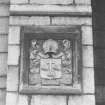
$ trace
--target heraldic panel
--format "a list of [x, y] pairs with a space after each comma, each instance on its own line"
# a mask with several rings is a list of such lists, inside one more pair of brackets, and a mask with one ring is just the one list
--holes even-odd
[[66, 39], [62, 40], [55, 40], [51, 39], [43, 40], [39, 40], [33, 39], [32, 41], [31, 39], [30, 54], [30, 67], [29, 80], [29, 84], [36, 85], [41, 85], [54, 86], [71, 85], [72, 83], [72, 41]]
[[52, 93], [56, 94], [68, 93], [76, 93], [81, 91], [81, 49], [80, 45], [81, 43], [80, 28], [71, 27], [67, 27], [51, 26], [48, 26], [44, 27], [27, 27], [29, 28], [23, 27], [21, 37], [21, 47], [20, 74], [20, 92], [30, 93], [41, 93], [39, 94], [46, 93]]

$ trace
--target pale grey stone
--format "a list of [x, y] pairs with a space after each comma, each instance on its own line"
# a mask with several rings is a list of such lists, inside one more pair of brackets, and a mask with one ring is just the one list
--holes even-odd
[[29, 105], [28, 102], [28, 96], [26, 95], [19, 95], [18, 101], [16, 105]]
[[52, 19], [52, 24], [55, 25], [91, 25], [92, 23], [92, 22], [91, 18], [83, 17], [85, 18], [81, 17], [83, 18], [77, 17], [55, 17], [53, 18]]
[[11, 44], [20, 44], [20, 27], [16, 26], [10, 26], [9, 28], [9, 32], [8, 43]]
[[34, 16], [30, 17], [26, 16], [11, 16], [10, 19], [10, 24], [13, 25], [49, 25], [50, 23], [50, 18], [47, 16]]
[[20, 47], [16, 45], [12, 46], [13, 45], [9, 46], [8, 47], [8, 65], [18, 65], [19, 63], [20, 49]]
[[51, 95], [53, 96], [49, 95], [48, 96], [42, 95], [36, 95], [38, 96], [33, 96], [31, 101], [31, 105], [59, 105], [57, 104], [62, 105], [66, 105], [66, 96], [57, 96]]
[[30, 0], [30, 3], [41, 4], [69, 4], [73, 3], [73, 0]]
[[78, 4], [87, 5], [91, 5], [91, 0], [75, 0], [75, 3]]
[[83, 77], [83, 93], [87, 93], [94, 94], [95, 92], [95, 85], [94, 72], [94, 68], [83, 68], [83, 74], [82, 72], [83, 76], [82, 79]]
[[6, 35], [0, 35], [0, 52], [8, 52], [8, 36]]
[[0, 76], [6, 75], [7, 71], [7, 53], [1, 53], [0, 56]]
[[1, 17], [0, 20], [0, 27], [1, 25], [0, 30], [0, 34], [7, 34], [8, 32], [9, 26], [8, 28], [9, 22], [9, 18], [5, 17]]
[[84, 96], [78, 95], [73, 95], [75, 96], [70, 96], [69, 99], [68, 105], [95, 105], [95, 96], [93, 95], [82, 95]]
[[6, 105], [6, 90], [0, 90], [0, 105]]
[[18, 90], [19, 80], [18, 82], [19, 78], [19, 76], [18, 78], [19, 74], [18, 67], [14, 66], [10, 66], [8, 67], [7, 78], [7, 91], [18, 91]]
[[8, 4], [9, 2], [9, 0], [0, 0], [0, 3], [3, 4]]
[[29, 0], [10, 0], [10, 3], [13, 4], [25, 4], [26, 3], [27, 5], [28, 1]]
[[17, 105], [18, 94], [17, 93], [7, 92], [6, 97], [6, 105]]
[[9, 16], [9, 6], [7, 5], [0, 5], [0, 16]]
[[0, 77], [0, 88], [6, 88], [6, 77], [4, 76], [5, 77]]
[[83, 66], [86, 67], [94, 67], [94, 62], [93, 57], [94, 59], [93, 54], [93, 46], [83, 46], [82, 50], [83, 48]]
[[72, 6], [74, 5], [69, 6], [65, 6], [53, 5], [11, 5], [10, 8], [11, 13], [12, 12], [16, 12], [14, 13], [18, 12], [19, 13], [20, 12], [21, 14], [21, 9], [23, 13], [26, 12], [30, 13], [28, 12], [33, 13], [49, 13], [47, 12], [52, 13], [66, 13], [64, 12], [69, 13], [81, 13], [79, 14], [84, 13], [92, 13], [92, 9], [90, 5], [85, 5], [87, 6], [82, 5]]
[[92, 45], [93, 43], [93, 39], [92, 26], [82, 26], [82, 44]]

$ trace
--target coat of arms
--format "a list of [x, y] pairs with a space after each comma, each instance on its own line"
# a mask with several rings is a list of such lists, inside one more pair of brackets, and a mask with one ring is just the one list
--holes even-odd
[[72, 46], [71, 41], [67, 40], [68, 39], [62, 40], [56, 40], [52, 39], [49, 39], [45, 40], [33, 40], [31, 41], [30, 56], [30, 72], [35, 74], [35, 75], [37, 74], [40, 78], [40, 83], [43, 80], [52, 80], [57, 81], [55, 80], [59, 81], [59, 83], [67, 84], [71, 84], [72, 82]]

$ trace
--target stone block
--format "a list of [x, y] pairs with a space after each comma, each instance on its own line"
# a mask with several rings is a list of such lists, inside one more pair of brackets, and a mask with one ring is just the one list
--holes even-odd
[[75, 95], [73, 96], [69, 96], [69, 98], [68, 105], [95, 105], [95, 96], [93, 95], [82, 95], [84, 96], [79, 95]]
[[8, 52], [8, 36], [6, 35], [0, 35], [0, 52]]
[[84, 68], [85, 67], [94, 67], [94, 62], [93, 57], [94, 59], [93, 52], [93, 46], [83, 46], [83, 60], [82, 60]]
[[18, 90], [19, 80], [18, 82], [19, 78], [19, 76], [18, 78], [19, 74], [18, 67], [16, 66], [10, 66], [8, 67], [7, 78], [7, 91], [18, 91]]
[[0, 20], [0, 27], [1, 25], [0, 30], [0, 34], [7, 34], [8, 32], [8, 30], [9, 18], [5, 17], [1, 17]]
[[75, 2], [78, 6], [78, 4], [87, 5], [91, 5], [91, 0], [75, 0]]
[[17, 105], [17, 101], [18, 95], [17, 93], [7, 92], [6, 97], [6, 105]]
[[18, 101], [16, 105], [29, 105], [28, 102], [28, 96], [24, 95], [19, 95]]
[[10, 3], [13, 4], [24, 4], [28, 3], [28, 0], [10, 0]]
[[82, 17], [53, 17], [52, 20], [52, 25], [91, 25], [92, 23], [92, 19], [88, 17], [89, 18], [85, 17], [80, 18]]
[[26, 16], [11, 16], [10, 19], [10, 24], [13, 25], [49, 25], [50, 23], [50, 18], [47, 16], [34, 16], [30, 17]]
[[9, 16], [9, 5], [0, 5], [0, 16]]
[[6, 103], [6, 90], [0, 90], [0, 105], [5, 105]]
[[92, 45], [93, 43], [93, 37], [92, 30], [92, 26], [82, 26], [82, 44]]
[[9, 0], [0, 0], [0, 4], [8, 4], [9, 2]]
[[3, 89], [1, 88], [6, 88], [6, 78], [7, 77], [4, 76], [0, 77], [0, 88]]
[[7, 71], [7, 53], [1, 53], [0, 56], [0, 76], [6, 75]]
[[9, 44], [8, 49], [8, 65], [18, 65], [19, 61], [20, 51], [20, 47], [16, 45], [12, 45], [10, 46]]
[[11, 44], [20, 44], [20, 27], [16, 26], [10, 26], [9, 29], [9, 34], [8, 43]]
[[68, 4], [66, 5], [71, 4], [73, 3], [73, 0], [30, 0], [30, 3], [41, 4]]
[[83, 93], [88, 93], [92, 94], [93, 93], [94, 95], [95, 91], [95, 85], [94, 81], [95, 83], [94, 74], [94, 68], [83, 68], [83, 74], [82, 72], [83, 76], [82, 79], [83, 77]]
[[66, 96], [55, 96], [51, 95], [53, 96], [49, 95], [45, 96], [46, 95], [39, 95], [35, 96], [32, 96], [31, 105], [59, 105], [57, 104], [62, 105], [66, 105]]

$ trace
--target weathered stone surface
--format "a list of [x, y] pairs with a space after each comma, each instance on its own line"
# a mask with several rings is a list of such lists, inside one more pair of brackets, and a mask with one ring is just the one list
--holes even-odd
[[18, 101], [16, 105], [29, 105], [28, 102], [28, 96], [24, 95], [19, 95]]
[[94, 67], [93, 54], [93, 46], [83, 46], [83, 66], [86, 67]]
[[28, 3], [28, 0], [10, 0], [10, 3], [13, 4], [23, 4]]
[[39, 84], [40, 84], [41, 80], [40, 76], [41, 75], [37, 74], [32, 73], [34, 74], [30, 73], [29, 76], [29, 83], [32, 84], [36, 84], [34, 85]]
[[13, 25], [49, 25], [50, 23], [50, 18], [46, 16], [34, 16], [30, 17], [26, 16], [11, 16], [10, 19], [10, 24]]
[[0, 35], [0, 52], [7, 52], [8, 50], [8, 36], [6, 35]]
[[5, 77], [0, 77], [0, 88], [6, 88], [6, 77], [4, 76]]
[[58, 80], [50, 80], [42, 79], [42, 85], [53, 86], [61, 85], [60, 84]]
[[95, 84], [94, 81], [95, 83], [94, 74], [94, 68], [83, 68], [83, 92], [86, 93], [94, 93], [95, 91]]
[[38, 14], [36, 13], [41, 14], [46, 13], [46, 14], [50, 13], [55, 14], [53, 13], [59, 14], [57, 13], [61, 14], [66, 13], [64, 14], [69, 13], [69, 14], [72, 13], [79, 13], [81, 15], [82, 14], [91, 13], [92, 11], [91, 6], [89, 5], [75, 5], [77, 6], [73, 5], [67, 6], [53, 5], [32, 5], [28, 4], [30, 5], [11, 5], [10, 8], [11, 13], [12, 12], [16, 12], [14, 13], [19, 12], [17, 13], [21, 12], [20, 13], [22, 12], [24, 14], [26, 12], [33, 14]]
[[62, 83], [60, 84], [68, 85], [72, 84], [72, 73], [71, 75], [69, 74], [65, 74], [67, 75], [63, 75], [63, 76], [60, 82]]
[[14, 66], [10, 66], [8, 67], [7, 78], [7, 91], [18, 91], [18, 87], [19, 83], [18, 84], [19, 80], [18, 82], [19, 78], [18, 79], [19, 74], [18, 67]]
[[7, 53], [1, 53], [0, 56], [0, 76], [6, 75], [7, 71]]
[[0, 16], [9, 16], [9, 6], [7, 5], [0, 5]]
[[52, 24], [55, 25], [91, 25], [92, 23], [92, 22], [91, 18], [86, 18], [88, 17], [83, 18], [77, 17], [56, 17], [52, 18]]
[[19, 62], [20, 50], [19, 46], [15, 45], [14, 46], [10, 45], [12, 46], [8, 46], [8, 65], [18, 65]]
[[69, 4], [73, 3], [73, 0], [30, 0], [30, 3], [41, 4]]
[[6, 105], [6, 90], [0, 90], [0, 105]]
[[93, 37], [92, 30], [92, 26], [82, 26], [82, 44], [86, 44], [91, 45], [93, 44]]
[[7, 17], [1, 17], [0, 20], [0, 27], [1, 25], [0, 30], [0, 34], [7, 34], [8, 32], [8, 27], [9, 21]]
[[6, 105], [17, 105], [17, 101], [18, 95], [17, 93], [7, 92], [6, 97]]
[[78, 95], [80, 96], [76, 95], [74, 96], [70, 96], [69, 99], [68, 105], [95, 105], [95, 96], [93, 95], [84, 95], [82, 96]]
[[11, 44], [19, 44], [20, 42], [20, 27], [16, 26], [10, 26], [9, 29], [9, 34], [8, 43]]
[[9, 0], [0, 0], [0, 3], [7, 4], [9, 3]]
[[36, 95], [38, 96], [33, 96], [31, 101], [31, 105], [59, 105], [57, 104], [62, 105], [66, 105], [66, 96], [55, 96], [51, 95], [53, 96], [49, 95], [48, 96], [42, 95]]
[[77, 4], [81, 4], [90, 5], [91, 4], [91, 0], [75, 0], [76, 5]]

